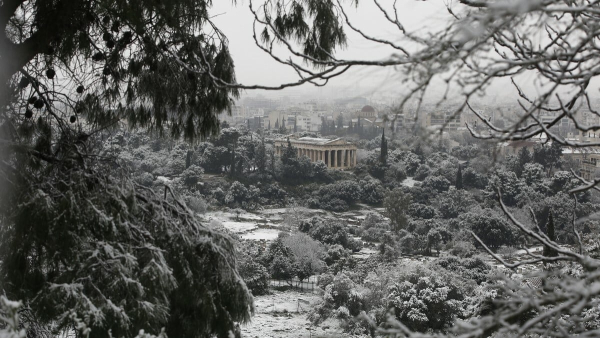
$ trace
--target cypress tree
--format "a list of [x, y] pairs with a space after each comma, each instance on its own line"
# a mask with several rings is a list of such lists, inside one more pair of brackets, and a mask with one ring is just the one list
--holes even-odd
[[297, 133], [297, 117], [296, 115], [294, 122], [294, 133]]
[[275, 176], [275, 153], [272, 149], [270, 152], [270, 168], [271, 176], [272, 174], [274, 178]]
[[279, 129], [279, 118], [277, 118], [275, 124], [275, 129]]
[[268, 130], [271, 130], [271, 124], [269, 119], [268, 124]]
[[279, 129], [279, 133], [282, 134], [287, 134], [287, 129], [285, 125], [285, 119], [282, 118], [282, 122], [280, 127]]
[[267, 164], [267, 158], [265, 142], [264, 138], [264, 134], [265, 133], [261, 134], [261, 142], [258, 148], [258, 150], [256, 154], [256, 165], [260, 174], [263, 175], [265, 172]]
[[287, 146], [284, 151], [281, 157], [281, 160], [283, 164], [289, 164], [292, 160], [297, 158], [297, 149], [293, 147], [288, 137], [287, 142]]
[[385, 165], [387, 162], [388, 150], [387, 145], [387, 141], [385, 137], [385, 129], [383, 129], [381, 142], [380, 151], [380, 162]]
[[455, 185], [456, 189], [463, 189], [462, 171], [460, 164], [457, 173]]
[[[553, 219], [553, 215], [551, 211], [550, 212], [548, 218], [548, 220], [546, 226], [546, 234], [550, 241], [555, 242], [556, 240], [555, 231], [555, 227]], [[553, 257], [557, 256], [557, 252], [553, 249], [548, 246], [544, 245], [543, 255], [547, 257]]]
[[191, 166], [193, 151], [189, 150], [187, 153], [186, 160], [186, 169], [190, 167]]

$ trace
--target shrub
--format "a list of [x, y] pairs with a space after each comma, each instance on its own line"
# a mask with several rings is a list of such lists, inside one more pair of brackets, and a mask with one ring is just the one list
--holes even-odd
[[451, 184], [449, 180], [442, 176], [428, 176], [423, 182], [423, 187], [429, 187], [434, 189], [438, 191], [439, 192], [443, 192], [448, 190]]
[[266, 268], [262, 265], [258, 263], [251, 260], [247, 260], [240, 262], [239, 267], [238, 267], [240, 275], [246, 284], [248, 288], [254, 296], [263, 295], [267, 294], [269, 291], [269, 273]]

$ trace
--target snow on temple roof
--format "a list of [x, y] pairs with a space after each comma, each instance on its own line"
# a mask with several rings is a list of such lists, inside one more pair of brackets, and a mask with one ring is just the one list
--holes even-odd
[[322, 138], [306, 137], [301, 137], [301, 138], [294, 140], [290, 140], [292, 141], [300, 143], [320, 144], [325, 144], [338, 140], [339, 138], [334, 140]]

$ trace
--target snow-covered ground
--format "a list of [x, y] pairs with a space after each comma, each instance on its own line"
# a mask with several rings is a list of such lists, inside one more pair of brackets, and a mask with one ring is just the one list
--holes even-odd
[[234, 233], [245, 233], [252, 230], [257, 229], [258, 227], [256, 223], [243, 222], [229, 221], [222, 221], [223, 226], [228, 230]]
[[[292, 208], [279, 208], [265, 209], [254, 212], [245, 211], [238, 213], [232, 210], [226, 211], [212, 211], [199, 215], [206, 223], [216, 223], [231, 232], [238, 235], [243, 239], [248, 240], [262, 240], [271, 241], [276, 239], [278, 235], [284, 228], [286, 216], [289, 213], [301, 213], [303, 218], [309, 218], [315, 216], [319, 216], [329, 218], [335, 218], [343, 221], [350, 227], [359, 226], [369, 212], [383, 213], [383, 208], [373, 208], [367, 205], [359, 204], [357, 209], [339, 213], [326, 211], [319, 209], [311, 209], [298, 207]], [[356, 255], [362, 258], [368, 257], [372, 253], [369, 249], [365, 249]]]
[[241, 327], [243, 337], [254, 338], [283, 338], [336, 337], [351, 337], [343, 333], [337, 321], [328, 321], [322, 324], [318, 327], [313, 326], [307, 318], [308, 312], [321, 302], [319, 295], [312, 293], [293, 291], [279, 291], [273, 290], [271, 295], [259, 296], [255, 297], [255, 307], [256, 313], [251, 322]]
[[374, 248], [366, 247], [362, 247], [360, 251], [352, 255], [354, 257], [358, 259], [365, 259], [372, 255], [377, 253], [377, 250]]
[[280, 232], [280, 230], [272, 229], [258, 229], [256, 230], [251, 232], [245, 233], [241, 235], [241, 238], [249, 240], [262, 240], [271, 241], [275, 240], [278, 236]]
[[401, 182], [402, 185], [409, 187], [414, 187], [415, 183], [418, 182], [411, 177], [407, 177], [404, 181]]

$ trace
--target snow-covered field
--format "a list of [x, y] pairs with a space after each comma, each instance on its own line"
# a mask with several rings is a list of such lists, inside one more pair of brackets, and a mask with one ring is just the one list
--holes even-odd
[[278, 236], [280, 232], [280, 230], [272, 229], [257, 229], [257, 230], [243, 234], [242, 233], [241, 238], [249, 240], [263, 240], [270, 241], [275, 240]]
[[229, 221], [222, 221], [223, 226], [228, 230], [234, 233], [245, 233], [252, 230], [257, 229], [258, 227], [256, 223], [243, 222]]
[[[302, 218], [308, 218], [316, 216], [335, 218], [343, 221], [350, 227], [359, 226], [369, 212], [383, 213], [383, 208], [373, 208], [367, 205], [359, 204], [357, 209], [339, 213], [331, 212], [319, 209], [311, 209], [296, 207], [292, 209], [288, 208], [279, 208], [265, 209], [254, 212], [245, 211], [238, 213], [232, 210], [226, 211], [212, 211], [199, 215], [206, 223], [216, 223], [218, 228], [221, 226], [232, 233], [239, 235], [242, 239], [258, 241], [261, 240], [271, 241], [275, 240], [280, 232], [285, 230], [286, 225], [285, 220], [289, 213], [300, 213]], [[358, 253], [356, 257], [365, 258], [372, 254], [374, 250], [366, 248]]]
[[251, 322], [242, 326], [242, 336], [250, 338], [278, 338], [341, 337], [351, 337], [342, 333], [342, 331], [337, 321], [328, 321], [322, 324], [318, 327], [313, 326], [307, 318], [308, 312], [321, 302], [321, 298], [316, 293], [306, 293], [295, 291], [274, 291], [269, 295], [255, 297], [255, 307], [256, 313]]

